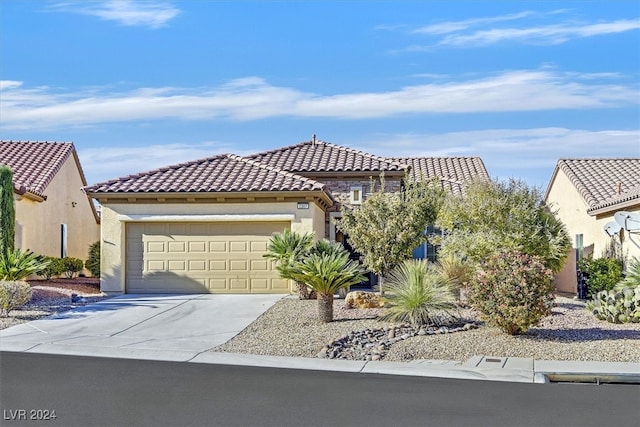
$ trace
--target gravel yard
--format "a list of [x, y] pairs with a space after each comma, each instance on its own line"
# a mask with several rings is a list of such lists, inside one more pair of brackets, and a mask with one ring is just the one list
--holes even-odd
[[[584, 307], [583, 302], [564, 297], [557, 297], [551, 316], [523, 336], [509, 336], [494, 328], [482, 325], [477, 329], [454, 333], [411, 337], [393, 344], [383, 359], [390, 361], [406, 361], [418, 359], [433, 359], [454, 360], [462, 362], [475, 355], [515, 357], [526, 357], [542, 360], [574, 360], [640, 362], [640, 324], [617, 325], [597, 320]], [[280, 301], [232, 340], [210, 351], [289, 356], [316, 357], [320, 350], [335, 339], [354, 331], [389, 327], [393, 324], [375, 320], [382, 309], [345, 309], [343, 300], [335, 300], [334, 305], [334, 322], [327, 324], [319, 323], [316, 319], [317, 301], [303, 301], [290, 297]], [[460, 313], [469, 320], [476, 315], [469, 309]]]
[[[10, 312], [8, 317], [0, 317], [0, 330], [19, 324], [46, 317], [108, 298], [100, 292], [98, 279], [90, 278], [77, 278], [73, 279], [64, 279], [40, 280], [28, 281], [32, 289], [32, 300], [21, 308]], [[80, 301], [72, 302], [71, 297], [74, 293], [79, 297]]]
[[[409, 337], [392, 344], [384, 354], [382, 359], [390, 361], [406, 361], [418, 359], [436, 359], [464, 361], [475, 355], [518, 357], [528, 357], [536, 359], [640, 362], [640, 324], [617, 325], [598, 320], [586, 310], [583, 302], [570, 298], [558, 296], [551, 315], [523, 336], [509, 336], [494, 328], [480, 324], [479, 328], [458, 332]], [[317, 302], [313, 300], [299, 300], [293, 295], [280, 301], [229, 342], [210, 350], [217, 352], [230, 352], [301, 357], [317, 357], [323, 348], [335, 340], [352, 332], [390, 328], [399, 325], [376, 320], [384, 309], [346, 309], [343, 300], [334, 300], [334, 323], [324, 324], [317, 321]], [[33, 291], [32, 301], [21, 309], [12, 311], [8, 318], [0, 318], [0, 329], [45, 317], [107, 298], [100, 293], [96, 279], [56, 279], [52, 281], [30, 281]], [[465, 323], [479, 320], [475, 313], [469, 309], [459, 311]], [[76, 302], [71, 301], [72, 292], [82, 299]]]

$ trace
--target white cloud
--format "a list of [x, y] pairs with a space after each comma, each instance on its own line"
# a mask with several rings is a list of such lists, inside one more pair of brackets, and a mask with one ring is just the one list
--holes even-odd
[[366, 92], [322, 95], [303, 92], [294, 88], [273, 86], [262, 79], [253, 77], [234, 80], [215, 88], [175, 88], [171, 87], [143, 88], [117, 93], [111, 88], [103, 93], [96, 89], [74, 92], [63, 92], [46, 87], [28, 88], [21, 82], [12, 81], [3, 85], [0, 100], [0, 119], [5, 129], [50, 128], [69, 126], [83, 126], [114, 122], [149, 121], [162, 119], [203, 120], [215, 119], [250, 120], [287, 116], [347, 119], [368, 119], [407, 114], [474, 113], [606, 108], [638, 104], [637, 88], [627, 84], [588, 79], [586, 74], [561, 73], [546, 69], [504, 72], [490, 77], [462, 80], [448, 80], [406, 87], [386, 92]]
[[570, 11], [566, 10], [556, 10], [548, 12], [540, 12], [524, 11], [519, 13], [454, 21], [437, 22], [414, 29], [411, 33], [433, 38], [428, 45], [412, 45], [403, 51], [417, 51], [430, 50], [437, 47], [475, 47], [492, 45], [505, 41], [527, 44], [550, 45], [564, 43], [573, 39], [620, 33], [640, 29], [640, 19], [621, 19], [610, 21], [582, 22], [567, 16]]
[[414, 33], [425, 34], [446, 34], [461, 31], [473, 27], [507, 21], [518, 20], [533, 15], [534, 12], [526, 11], [520, 13], [483, 18], [477, 18], [458, 21], [449, 21], [432, 24], [413, 30]]
[[477, 130], [436, 134], [413, 134], [379, 135], [370, 137], [365, 141], [354, 141], [352, 146], [384, 156], [478, 156], [482, 158], [491, 176], [503, 179], [513, 177], [525, 179], [531, 184], [545, 187], [559, 158], [610, 157], [640, 157], [640, 130], [611, 130], [595, 131], [579, 129], [553, 128], [533, 128], [531, 129], [499, 129]]
[[156, 29], [166, 25], [171, 20], [177, 16], [181, 11], [170, 2], [161, 1], [119, 0], [111, 0], [107, 1], [89, 1], [56, 3], [49, 8], [55, 11], [68, 12], [94, 16], [104, 20], [115, 21], [122, 25], [131, 26], [142, 26]]
[[[241, 155], [248, 154], [240, 151], [228, 144], [217, 142], [204, 142], [198, 143], [155, 144], [142, 146], [89, 148], [77, 150], [89, 185], [120, 177], [199, 159], [206, 158], [225, 153], [233, 153]], [[140, 159], [145, 159], [142, 166]]]
[[17, 88], [21, 86], [23, 82], [18, 81], [4, 80], [0, 80], [0, 90]]
[[499, 28], [477, 31], [470, 34], [453, 34], [445, 37], [436, 44], [439, 46], [469, 47], [490, 45], [505, 41], [516, 41], [531, 44], [561, 44], [573, 39], [591, 37], [600, 35], [613, 34], [640, 29], [640, 20], [619, 20], [605, 23], [589, 24], [573, 24], [569, 23], [525, 28]]

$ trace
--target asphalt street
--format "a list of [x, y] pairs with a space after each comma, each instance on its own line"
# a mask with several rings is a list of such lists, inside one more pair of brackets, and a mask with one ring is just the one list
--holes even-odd
[[302, 370], [173, 362], [2, 352], [0, 358], [0, 425], [8, 426], [292, 426], [570, 426], [635, 425], [639, 415], [640, 385], [533, 384]]

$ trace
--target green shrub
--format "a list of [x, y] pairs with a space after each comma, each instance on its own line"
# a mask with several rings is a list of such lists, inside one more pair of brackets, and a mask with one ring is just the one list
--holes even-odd
[[25, 281], [0, 281], [0, 317], [7, 317], [10, 311], [20, 307], [30, 301], [31, 297], [31, 287]]
[[9, 251], [3, 255], [0, 255], [0, 280], [11, 281], [18, 281], [26, 278], [32, 274], [42, 270], [48, 266], [49, 262], [43, 257], [28, 250], [24, 252], [19, 249], [15, 249], [17, 250]]
[[554, 286], [552, 282], [552, 271], [544, 266], [540, 257], [532, 256], [515, 251], [511, 251], [494, 255], [485, 262], [477, 273], [469, 289], [468, 298], [472, 306], [481, 313], [482, 317], [489, 323], [498, 327], [507, 333], [513, 335], [525, 333], [530, 327], [538, 324], [541, 319], [550, 314], [553, 298]]
[[593, 313], [598, 319], [607, 321], [611, 323], [640, 323], [640, 286], [636, 286], [635, 288], [629, 287], [613, 290], [598, 292], [591, 301], [587, 302], [586, 308]]
[[585, 258], [579, 262], [579, 267], [582, 272], [587, 274], [587, 292], [588, 296], [592, 296], [603, 290], [609, 290], [613, 289], [615, 285], [623, 279], [622, 268], [622, 264], [620, 260], [615, 258], [599, 258], [597, 259]]
[[388, 276], [385, 298], [385, 307], [389, 307], [381, 317], [381, 320], [387, 320], [405, 322], [409, 322], [413, 324], [430, 324], [441, 325], [445, 319], [453, 317], [447, 310], [455, 308], [455, 299], [450, 286], [450, 282], [437, 272], [429, 268], [427, 262], [423, 260], [407, 260], [391, 272]]
[[63, 268], [63, 272], [66, 278], [73, 278], [77, 273], [81, 271], [85, 263], [80, 259], [72, 257], [63, 257], [62, 260]]
[[89, 270], [92, 276], [96, 277], [100, 277], [100, 271], [101, 255], [100, 242], [98, 241], [90, 245], [89, 249], [88, 258], [85, 263], [85, 267]]
[[60, 258], [52, 257], [44, 257], [42, 258], [50, 263], [45, 267], [40, 270], [36, 271], [36, 275], [43, 277], [47, 280], [60, 275], [64, 272], [64, 266]]

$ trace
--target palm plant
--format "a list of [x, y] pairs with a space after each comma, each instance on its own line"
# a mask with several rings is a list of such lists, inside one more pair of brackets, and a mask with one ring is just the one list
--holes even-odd
[[333, 318], [333, 305], [334, 295], [338, 290], [361, 282], [365, 279], [362, 268], [358, 262], [349, 259], [349, 254], [343, 247], [340, 252], [337, 247], [332, 250], [325, 252], [314, 251], [298, 263], [291, 267], [291, 276], [299, 282], [305, 283], [317, 293], [319, 321], [326, 323], [331, 322]]
[[20, 281], [37, 272], [43, 270], [48, 266], [50, 261], [28, 250], [23, 252], [19, 249], [8, 251], [3, 255], [0, 255], [0, 280], [7, 281]]
[[626, 277], [616, 285], [616, 289], [621, 289], [629, 287], [634, 288], [640, 286], [640, 258], [634, 257], [630, 263], [629, 261], [628, 267], [626, 273]]
[[434, 324], [440, 326], [444, 317], [454, 317], [447, 311], [455, 307], [455, 299], [450, 287], [450, 282], [437, 272], [430, 268], [425, 260], [406, 260], [389, 274], [387, 285], [388, 295], [385, 296], [385, 306], [389, 308], [380, 319], [385, 320], [407, 322], [418, 325]]
[[311, 248], [309, 252], [314, 253], [322, 254], [324, 253], [328, 254], [333, 253], [343, 253], [345, 250], [344, 246], [339, 242], [333, 242], [327, 239], [318, 240]]
[[281, 233], [274, 233], [269, 242], [267, 248], [267, 253], [263, 256], [272, 260], [275, 262], [275, 267], [281, 278], [288, 280], [295, 280], [300, 299], [309, 299], [310, 294], [307, 285], [293, 278], [291, 274], [291, 270], [292, 266], [301, 261], [311, 250], [313, 246], [313, 234], [308, 233], [302, 234], [286, 229]]

